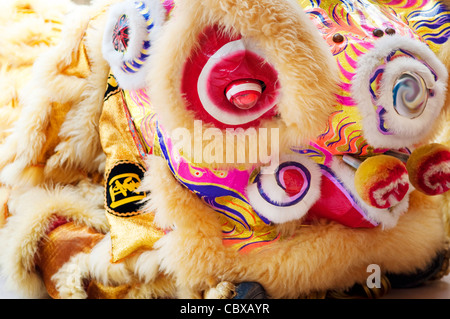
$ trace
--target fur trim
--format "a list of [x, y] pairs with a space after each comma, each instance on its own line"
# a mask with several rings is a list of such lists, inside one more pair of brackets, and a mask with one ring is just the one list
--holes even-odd
[[0, 228], [3, 227], [9, 214], [9, 212], [7, 204], [10, 192], [10, 190], [8, 188], [0, 186]]
[[[86, 79], [86, 85], [80, 97], [80, 102], [73, 105], [67, 114], [64, 122], [61, 126], [59, 134], [61, 141], [55, 148], [55, 152], [49, 159], [46, 166], [46, 171], [49, 175], [54, 168], [62, 167], [68, 170], [74, 168], [79, 168], [91, 172], [104, 172], [104, 167], [105, 157], [101, 148], [98, 132], [98, 124], [102, 108], [105, 89], [105, 85], [109, 72], [109, 67], [107, 63], [101, 56], [101, 32], [106, 22], [106, 14], [97, 15], [95, 19], [90, 20], [83, 39], [88, 58], [91, 71], [89, 75]], [[101, 9], [94, 8], [91, 12], [95, 13]]]
[[147, 251], [131, 256], [120, 263], [110, 263], [111, 245], [111, 241], [108, 233], [104, 239], [97, 244], [90, 253], [81, 253], [72, 257], [52, 278], [59, 293], [61, 298], [79, 299], [88, 297], [83, 285], [86, 280], [95, 280], [105, 286], [109, 286], [113, 287], [128, 284], [130, 288], [125, 298], [141, 299], [156, 298], [172, 298], [176, 296], [176, 290], [173, 278], [167, 274], [161, 275], [159, 268], [159, 259], [155, 250]]
[[[436, 134], [434, 140], [435, 142], [445, 144], [450, 147], [450, 125], [448, 125], [450, 122], [450, 89], [448, 89], [445, 101], [444, 108], [444, 113], [440, 117], [441, 121], [439, 126], [436, 127]], [[441, 60], [448, 70], [450, 70], [450, 41], [448, 41], [444, 44], [443, 44], [440, 50], [437, 54], [438, 58]], [[448, 7], [450, 5], [450, 1], [443, 1], [444, 3], [448, 3]], [[449, 79], [450, 82], [450, 76]]]
[[87, 294], [84, 287], [84, 279], [89, 278], [88, 266], [89, 254], [84, 253], [80, 253], [70, 258], [59, 270], [59, 271], [52, 276], [52, 281], [55, 281], [55, 286], [58, 291], [61, 298], [64, 299], [87, 299]]
[[[432, 133], [433, 125], [441, 112], [446, 92], [448, 75], [444, 66], [424, 43], [396, 35], [380, 39], [372, 50], [363, 56], [358, 62], [358, 68], [352, 84], [353, 97], [357, 103], [362, 116], [364, 135], [370, 145], [376, 148], [393, 148], [397, 149], [411, 146], [424, 140]], [[422, 114], [416, 118], [412, 119], [401, 116], [394, 110], [392, 89], [397, 77], [406, 71], [418, 74], [425, 80], [428, 89], [433, 90], [433, 95], [428, 96], [428, 101]], [[398, 49], [405, 50], [424, 60], [438, 76], [435, 82], [433, 75], [429, 69], [417, 59], [396, 59], [386, 65], [382, 80], [379, 103], [383, 106], [386, 112], [383, 117], [387, 127], [392, 134], [384, 135], [379, 128], [380, 123], [377, 112], [373, 103], [369, 89], [370, 83], [370, 77], [379, 63], [393, 51]]]
[[[441, 121], [440, 126], [437, 126], [436, 131], [437, 133], [434, 140], [435, 142], [443, 144], [450, 148], [450, 90], [447, 90], [446, 102], [444, 106], [445, 107], [445, 111], [441, 117]], [[443, 195], [443, 202], [442, 211], [447, 235], [450, 239], [450, 192], [448, 192]], [[447, 41], [441, 48], [437, 54], [440, 59], [446, 66], [448, 71], [450, 68], [450, 41]], [[443, 0], [442, 2], [448, 7], [450, 7], [450, 0]]]
[[2, 120], [0, 127], [0, 145], [11, 134], [13, 125], [18, 119], [21, 110], [20, 99], [20, 92], [30, 79], [32, 71], [32, 66], [37, 57], [43, 54], [60, 41], [61, 29], [66, 14], [74, 9], [75, 5], [70, 0], [59, 1], [55, 4], [50, 1], [12, 0], [6, 0], [1, 3], [0, 22], [0, 45], [2, 49], [0, 53], [0, 86], [2, 90], [0, 101]]
[[[320, 195], [321, 174], [319, 166], [311, 161], [308, 157], [299, 155], [281, 157], [280, 165], [292, 162], [291, 167], [300, 170], [304, 176], [302, 182], [305, 188], [293, 197], [289, 196], [279, 181], [282, 177], [278, 167], [263, 167], [259, 176], [259, 181], [251, 184], [247, 188], [247, 193], [250, 203], [257, 213], [275, 223], [283, 223], [300, 219], [307, 214], [309, 210], [318, 199]], [[295, 196], [302, 196], [300, 201], [294, 200]], [[288, 202], [292, 202], [292, 204], [287, 205]], [[300, 165], [298, 169], [295, 165]]]
[[61, 28], [67, 14], [76, 9], [76, 5], [71, 1], [67, 0], [63, 0], [56, 2], [45, 0], [3, 0], [1, 5], [0, 20], [0, 44], [2, 48], [0, 55], [0, 59], [7, 62], [8, 67], [19, 68], [32, 65], [36, 58], [51, 47], [57, 44], [60, 40]]
[[126, 297], [132, 299], [150, 299], [173, 298], [177, 298], [177, 288], [175, 280], [172, 276], [168, 274], [163, 274], [165, 275], [158, 276], [155, 280], [148, 283], [141, 283], [132, 286]]
[[147, 284], [155, 280], [159, 274], [159, 267], [160, 259], [157, 250], [150, 250], [142, 253], [137, 258], [135, 262], [134, 269], [135, 274], [139, 279], [140, 282]]
[[[93, 228], [100, 232], [105, 233], [108, 229], [103, 203], [103, 196], [93, 196], [84, 197], [77, 187], [66, 186], [53, 189], [34, 188], [28, 189], [19, 188], [12, 191], [8, 205], [11, 216], [7, 218], [7, 223], [0, 231], [0, 239], [4, 244], [0, 249], [0, 266], [2, 273], [6, 278], [6, 286], [10, 289], [31, 297], [41, 297], [45, 291], [39, 275], [34, 268], [34, 261], [39, 243], [45, 236], [47, 230], [55, 215], [67, 218], [77, 223], [81, 223]], [[84, 194], [93, 194], [92, 189]], [[90, 189], [84, 185], [86, 191]]]
[[90, 276], [104, 285], [119, 285], [128, 283], [132, 281], [132, 275], [128, 269], [126, 263], [111, 263], [111, 238], [109, 232], [92, 250], [89, 256], [89, 272]]
[[[191, 207], [193, 198], [198, 198], [197, 195], [193, 194], [179, 183], [175, 179], [168, 169], [167, 164], [163, 158], [149, 155], [146, 161], [147, 167], [153, 167], [146, 172], [138, 191], [144, 191], [152, 194], [145, 199], [141, 208], [143, 212], [150, 212], [155, 213], [155, 224], [162, 229], [171, 229], [180, 225], [190, 225], [194, 231], [199, 229], [191, 221], [196, 217], [200, 218], [201, 214], [193, 216], [185, 215], [185, 218], [178, 218], [178, 212], [182, 209]], [[186, 195], [178, 202], [172, 201], [170, 194], [177, 192]], [[208, 224], [215, 220], [213, 209], [207, 208], [211, 213], [211, 217], [204, 220]], [[155, 190], [155, 180], [160, 184]], [[218, 229], [220, 232], [220, 225]], [[165, 178], [160, 177], [165, 176]]]

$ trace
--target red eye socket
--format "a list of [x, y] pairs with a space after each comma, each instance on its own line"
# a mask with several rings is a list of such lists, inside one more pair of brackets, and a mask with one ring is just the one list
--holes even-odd
[[198, 49], [192, 53], [186, 62], [182, 80], [182, 91], [188, 103], [187, 108], [195, 113], [197, 118], [221, 128], [232, 127], [248, 127], [257, 125], [260, 119], [274, 117], [278, 94], [278, 75], [274, 68], [248, 43], [240, 37], [233, 37], [222, 31], [216, 26], [207, 28], [200, 36]]

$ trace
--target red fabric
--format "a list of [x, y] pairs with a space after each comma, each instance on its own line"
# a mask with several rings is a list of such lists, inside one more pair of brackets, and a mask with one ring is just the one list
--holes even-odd
[[54, 230], [58, 227], [63, 225], [69, 222], [70, 221], [65, 218], [60, 216], [55, 216], [54, 218], [49, 225], [46, 233], [48, 234]]
[[322, 176], [321, 191], [321, 195], [319, 199], [310, 210], [307, 217], [308, 221], [311, 221], [315, 219], [323, 218], [335, 221], [349, 227], [358, 228], [372, 228], [377, 226], [376, 224], [372, 223], [365, 218], [359, 210], [361, 210], [348, 192], [343, 187], [343, 185], [332, 176], [323, 174]]
[[292, 197], [296, 195], [301, 191], [303, 186], [305, 182], [303, 177], [301, 173], [298, 171], [293, 169], [289, 169], [284, 172], [283, 176], [283, 180], [286, 187], [285, 190], [288, 195]]

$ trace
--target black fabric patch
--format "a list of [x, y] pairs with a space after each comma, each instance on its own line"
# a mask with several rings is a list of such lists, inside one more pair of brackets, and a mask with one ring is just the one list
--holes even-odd
[[108, 212], [117, 216], [126, 217], [134, 216], [140, 214], [140, 201], [146, 197], [146, 192], [136, 192], [136, 190], [139, 186], [144, 175], [144, 170], [138, 163], [124, 162], [119, 162], [111, 169], [106, 179], [106, 190], [105, 194], [106, 208]]

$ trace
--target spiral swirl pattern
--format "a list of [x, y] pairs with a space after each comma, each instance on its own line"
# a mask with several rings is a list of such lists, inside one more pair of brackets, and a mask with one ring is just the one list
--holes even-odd
[[429, 92], [426, 86], [426, 84], [422, 77], [414, 73], [408, 72], [403, 72], [397, 79], [393, 88], [393, 102], [394, 108], [399, 115], [412, 119], [421, 115], [425, 108], [427, 103]]

